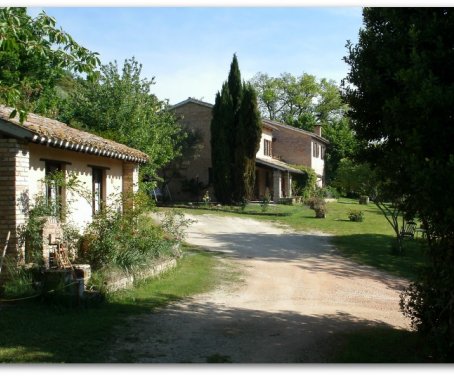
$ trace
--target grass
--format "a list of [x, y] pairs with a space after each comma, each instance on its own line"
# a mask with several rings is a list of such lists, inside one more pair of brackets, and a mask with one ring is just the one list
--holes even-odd
[[156, 279], [145, 281], [133, 289], [113, 294], [105, 301], [89, 307], [72, 308], [35, 302], [16, 304], [0, 304], [0, 363], [9, 362], [19, 363], [32, 362], [70, 363], [77, 362], [105, 362], [107, 358], [106, 349], [108, 349], [115, 330], [128, 325], [125, 320], [129, 315], [151, 312], [158, 307], [194, 294], [207, 291], [219, 283], [235, 277], [228, 269], [218, 267], [220, 262], [214, 253], [203, 252], [187, 246], [184, 255], [177, 267]]
[[[395, 237], [393, 230], [381, 212], [374, 204], [360, 205], [357, 200], [343, 198], [327, 204], [328, 211], [325, 219], [315, 219], [314, 211], [305, 206], [299, 205], [270, 205], [267, 211], [259, 215], [255, 214], [261, 211], [259, 204], [248, 204], [243, 212], [238, 212], [238, 208], [232, 208], [230, 212], [228, 207], [223, 211], [200, 209], [181, 209], [185, 212], [196, 215], [205, 214], [213, 214], [227, 216], [249, 217], [260, 220], [267, 220], [288, 225], [297, 230], [306, 231], [319, 231], [333, 235], [332, 242], [338, 248], [342, 255], [362, 264], [369, 265], [397, 276], [412, 279], [417, 276], [419, 268], [423, 266], [425, 262], [424, 249], [424, 242], [418, 239], [405, 241], [405, 252], [401, 255], [395, 255], [391, 253], [391, 245]], [[361, 210], [364, 214], [364, 222], [353, 222], [348, 219], [348, 213], [353, 210]]]

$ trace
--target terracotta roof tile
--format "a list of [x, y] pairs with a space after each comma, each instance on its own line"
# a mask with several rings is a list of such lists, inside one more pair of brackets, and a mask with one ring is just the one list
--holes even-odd
[[148, 155], [136, 149], [131, 148], [127, 146], [101, 137], [88, 132], [82, 131], [71, 127], [61, 122], [31, 113], [28, 114], [27, 119], [22, 125], [17, 115], [15, 118], [9, 118], [13, 108], [0, 105], [0, 119], [15, 125], [32, 133], [39, 137], [33, 137], [32, 141], [39, 143], [47, 143], [49, 146], [62, 147], [76, 151], [83, 151], [118, 159], [134, 160], [142, 163], [148, 161]]

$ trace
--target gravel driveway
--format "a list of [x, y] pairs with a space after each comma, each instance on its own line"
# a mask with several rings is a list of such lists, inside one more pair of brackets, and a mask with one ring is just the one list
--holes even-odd
[[154, 314], [144, 315], [131, 318], [128, 327], [121, 331], [112, 350], [111, 362], [121, 361], [120, 357], [129, 352], [137, 362], [158, 362], [165, 363], [223, 361], [250, 363], [262, 362], [323, 362], [325, 352], [334, 346], [339, 333], [379, 325], [409, 329], [409, 324], [399, 311], [399, 292], [406, 286], [406, 281], [355, 263], [340, 257], [329, 241], [329, 236], [319, 233], [300, 233], [270, 223], [234, 217], [209, 215], [191, 216], [198, 221], [189, 228], [187, 242], [209, 249], [225, 253], [229, 262], [233, 262], [243, 273], [241, 283], [222, 287], [210, 292], [167, 307]]

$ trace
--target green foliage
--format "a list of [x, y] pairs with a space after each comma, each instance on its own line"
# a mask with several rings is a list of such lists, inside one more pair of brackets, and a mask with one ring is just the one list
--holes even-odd
[[155, 80], [141, 79], [142, 66], [133, 58], [125, 61], [121, 71], [116, 62], [102, 65], [99, 80], [78, 80], [74, 91], [70, 93], [67, 103], [60, 116], [60, 120], [72, 125], [127, 145], [145, 152], [149, 157], [149, 162], [141, 167], [140, 173], [150, 181], [156, 178], [158, 169], [166, 165], [176, 157], [180, 155], [182, 143], [186, 135], [178, 124], [172, 112], [168, 110], [167, 103], [158, 100], [150, 91]]
[[18, 267], [16, 262], [12, 263], [11, 260], [5, 264], [8, 274], [8, 278], [5, 282], [0, 293], [1, 296], [6, 299], [16, 299], [26, 297], [30, 297], [36, 295], [36, 291], [33, 284], [33, 274], [31, 269], [26, 269], [23, 267]]
[[269, 205], [271, 201], [271, 196], [269, 191], [268, 188], [265, 192], [265, 195], [264, 195], [260, 204], [262, 212], [266, 212], [268, 209]]
[[79, 73], [88, 73], [90, 77], [95, 75], [94, 69], [101, 63], [96, 53], [92, 53], [74, 41], [72, 37], [61, 29], [56, 27], [56, 20], [43, 12], [34, 18], [27, 15], [26, 8], [0, 8], [0, 64], [2, 68], [0, 72], [0, 102], [15, 107], [19, 115], [21, 121], [25, 120], [27, 112], [32, 111], [46, 114], [55, 110], [55, 103], [59, 101], [56, 89], [57, 83], [66, 74], [64, 70]]
[[325, 123], [340, 119], [346, 110], [346, 106], [343, 102], [338, 88], [334, 81], [325, 79], [317, 80], [315, 76], [305, 73], [300, 76], [294, 76], [288, 73], [284, 73], [277, 77], [271, 77], [266, 74], [258, 73], [252, 78], [251, 82], [258, 94], [260, 109], [265, 116], [270, 119], [284, 122], [291, 125], [311, 131], [317, 122]]
[[294, 196], [301, 196], [304, 200], [310, 197], [314, 194], [316, 187], [317, 176], [314, 170], [310, 167], [302, 165], [295, 165], [291, 166], [303, 172], [305, 174], [294, 174], [292, 181], [292, 191]]
[[18, 226], [19, 246], [24, 246], [25, 248], [26, 262], [33, 262], [41, 266], [44, 264], [42, 250], [43, 245], [42, 230], [47, 216], [51, 216], [55, 211], [51, 204], [48, 203], [44, 196], [38, 195], [35, 199], [35, 205], [26, 212], [28, 214], [27, 219], [24, 224]]
[[212, 119], [210, 127], [211, 131], [211, 150], [213, 178], [213, 186], [217, 201], [224, 203], [230, 203], [233, 189], [233, 180], [231, 167], [233, 164], [232, 155], [230, 151], [229, 141], [232, 136], [229, 131], [229, 128], [233, 122], [233, 111], [228, 86], [224, 83], [220, 92], [216, 94], [215, 103], [212, 110]]
[[220, 260], [211, 252], [205, 252], [192, 248], [187, 248], [175, 269], [165, 273], [158, 278], [147, 280], [130, 289], [109, 295], [106, 300], [95, 305], [81, 306], [76, 309], [59, 308], [33, 302], [2, 306], [0, 325], [0, 363], [99, 363], [111, 361], [112, 354], [108, 345], [114, 342], [113, 338], [118, 334], [118, 327], [127, 326], [131, 317], [143, 313], [149, 314], [153, 310], [192, 295], [206, 292], [224, 281], [232, 279], [232, 272], [226, 272], [225, 262], [220, 269]]
[[186, 218], [183, 212], [176, 210], [168, 211], [164, 212], [164, 217], [161, 224], [164, 231], [169, 235], [170, 235], [171, 239], [179, 243], [183, 242], [186, 236], [186, 229], [195, 221], [190, 219]]
[[348, 213], [348, 217], [350, 221], [357, 222], [363, 222], [364, 218], [364, 214], [363, 211], [359, 210], [352, 210]]
[[323, 78], [318, 81], [315, 76], [305, 73], [300, 76], [294, 76], [286, 72], [277, 77], [271, 77], [267, 74], [259, 73], [250, 81], [258, 93], [259, 107], [263, 116], [273, 120], [279, 121], [312, 132], [316, 124], [320, 124], [324, 127], [322, 136], [330, 142], [325, 157], [325, 171], [326, 179], [329, 183], [333, 178], [338, 165], [341, 158], [353, 157], [357, 144], [354, 133], [351, 128], [349, 119], [346, 115], [348, 108], [341, 97], [340, 90], [334, 81]]
[[375, 196], [377, 184], [377, 179], [373, 171], [367, 163], [356, 163], [349, 159], [344, 158], [340, 161], [333, 184], [341, 193], [343, 195], [349, 197], [357, 197], [361, 195], [371, 195]]
[[449, 67], [454, 63], [453, 45], [454, 41], [454, 13], [452, 8], [365, 8], [363, 12], [364, 26], [360, 32], [358, 45], [348, 44], [348, 54], [345, 60], [350, 66], [345, 88], [345, 97], [350, 106], [355, 131], [365, 150], [361, 155], [377, 172], [379, 179], [387, 182], [387, 187], [391, 197], [400, 200], [399, 209], [411, 217], [419, 217], [426, 228], [430, 262], [420, 279], [409, 291], [403, 305], [408, 315], [415, 318], [415, 326], [437, 343], [438, 354], [441, 358], [453, 360], [454, 356], [454, 309], [452, 294], [452, 267], [454, 256], [454, 197], [446, 192], [454, 191], [454, 156], [451, 148], [454, 141], [453, 110], [454, 93], [453, 89], [454, 77]]
[[350, 119], [346, 116], [345, 116], [338, 120], [334, 120], [328, 123], [324, 123], [322, 136], [330, 142], [325, 155], [325, 179], [329, 184], [333, 184], [339, 165], [344, 158], [354, 158], [357, 152], [358, 146], [358, 142], [351, 126]]
[[261, 129], [262, 125], [257, 105], [257, 96], [252, 86], [241, 82], [241, 77], [236, 56], [235, 54], [231, 64], [228, 80], [223, 85], [221, 91], [217, 93], [212, 113], [211, 130], [212, 163], [213, 167], [213, 187], [217, 200], [222, 203], [241, 202], [251, 199], [255, 180], [255, 155], [258, 150], [261, 137]]
[[199, 201], [201, 198], [202, 192], [208, 188], [208, 186], [203, 183], [203, 182], [193, 178], [189, 179], [184, 179], [181, 183], [181, 187], [182, 191], [190, 193], [193, 199]]
[[[140, 194], [134, 198], [134, 208], [124, 208], [123, 212], [107, 208], [97, 214], [83, 233], [85, 253], [82, 257], [91, 265], [94, 270], [109, 269], [116, 267], [129, 272], [145, 267], [158, 258], [171, 255], [174, 239], [167, 237], [161, 228], [154, 223], [147, 212], [148, 206], [140, 200], [144, 194]], [[122, 196], [119, 200], [125, 200]]]
[[316, 187], [315, 194], [315, 196], [331, 199], [339, 199], [341, 196], [340, 192], [334, 187], [328, 186], [324, 186], [326, 187]]
[[[59, 220], [65, 219], [68, 215], [71, 201], [67, 199], [67, 205], [62, 206], [60, 201], [53, 202], [48, 200], [45, 195], [40, 193], [33, 198], [33, 205], [30, 206], [29, 197], [22, 197], [19, 202], [22, 212], [27, 218], [24, 224], [18, 226], [19, 246], [25, 246], [25, 261], [35, 263], [41, 267], [43, 264], [43, 254], [42, 250], [43, 246], [42, 229], [48, 217], [55, 217]], [[86, 190], [81, 182], [75, 174], [67, 174], [61, 171], [57, 171], [45, 177], [42, 182], [46, 186], [50, 184], [55, 186], [56, 190], [65, 189], [67, 193], [71, 192], [91, 201], [91, 193]], [[77, 250], [80, 237], [79, 231], [69, 222], [62, 223], [63, 237], [62, 241], [68, 245], [68, 249], [75, 255]]]
[[249, 200], [252, 198], [255, 181], [256, 172], [255, 165], [255, 158], [256, 154], [259, 149], [262, 131], [262, 124], [257, 105], [257, 96], [252, 86], [248, 84], [243, 84], [243, 92], [240, 110], [239, 111], [239, 125], [235, 137], [236, 142], [234, 147], [235, 157], [235, 168], [234, 166], [235, 179], [233, 196], [234, 202], [240, 202], [244, 200]]

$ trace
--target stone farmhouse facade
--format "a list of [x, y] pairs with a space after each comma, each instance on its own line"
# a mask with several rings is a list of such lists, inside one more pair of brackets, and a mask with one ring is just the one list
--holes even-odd
[[[82, 230], [91, 221], [93, 216], [104, 205], [120, 205], [115, 198], [115, 194], [134, 192], [138, 190], [138, 165], [147, 161], [148, 157], [145, 153], [83, 131], [72, 128], [60, 122], [31, 113], [22, 125], [17, 118], [9, 118], [13, 108], [0, 106], [0, 243], [3, 245], [9, 230], [11, 235], [7, 250], [7, 257], [18, 257], [19, 261], [27, 261], [27, 256], [19, 246], [18, 227], [26, 222], [28, 208], [33, 206], [35, 198], [42, 194], [50, 202], [57, 202], [66, 207], [68, 215], [66, 219]], [[65, 187], [57, 187], [45, 181], [46, 176], [60, 170], [67, 178], [70, 174], [76, 177], [84, 191], [89, 193], [89, 197], [74, 191], [66, 191]], [[57, 222], [59, 214], [55, 213]]]
[[[297, 169], [291, 165], [303, 165], [313, 168], [317, 175], [317, 186], [322, 187], [324, 183], [324, 157], [328, 141], [321, 136], [321, 127], [316, 127], [315, 133], [309, 132], [277, 122], [263, 119], [262, 135], [259, 149], [256, 155], [256, 182], [253, 199], [260, 201], [268, 192], [275, 203], [292, 197], [292, 176], [302, 173]], [[195, 131], [202, 137], [201, 149], [197, 157], [188, 162], [181, 168], [179, 178], [172, 180], [169, 184], [169, 190], [174, 201], [188, 201], [197, 199], [183, 189], [183, 182], [192, 179], [203, 184], [209, 191], [212, 198], [214, 197], [211, 186], [211, 135], [210, 128], [213, 104], [190, 98], [173, 106], [172, 109], [179, 118], [182, 125], [188, 129]]]

